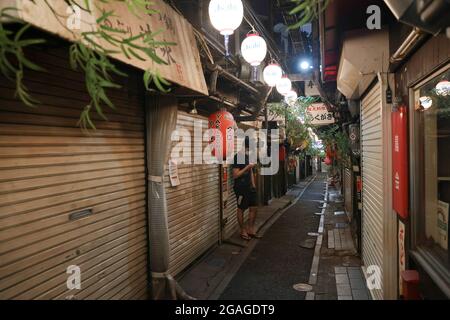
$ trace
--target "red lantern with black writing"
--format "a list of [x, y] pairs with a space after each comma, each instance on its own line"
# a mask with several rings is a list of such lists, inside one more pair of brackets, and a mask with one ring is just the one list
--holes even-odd
[[235, 122], [232, 114], [225, 110], [221, 110], [210, 115], [209, 120], [209, 129], [214, 129], [212, 135], [211, 139], [211, 143], [213, 147], [212, 154], [219, 160], [226, 160], [227, 157], [232, 155], [234, 148], [234, 134]]

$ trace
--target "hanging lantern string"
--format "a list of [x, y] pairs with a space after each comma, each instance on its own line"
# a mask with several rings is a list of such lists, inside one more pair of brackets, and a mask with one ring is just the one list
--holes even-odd
[[247, 18], [247, 16], [246, 18], [244, 14], [244, 19], [251, 28], [252, 30], [249, 32], [257, 32], [256, 28], [254, 26]]
[[268, 50], [270, 64], [278, 64], [278, 62], [274, 59], [270, 50]]

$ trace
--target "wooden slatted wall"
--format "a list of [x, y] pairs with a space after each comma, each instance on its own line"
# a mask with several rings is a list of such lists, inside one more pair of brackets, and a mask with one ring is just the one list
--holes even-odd
[[[142, 96], [138, 89], [138, 76], [129, 68], [123, 67], [131, 76], [122, 82], [124, 88], [110, 93], [118, 111], [107, 110], [108, 122], [100, 121], [99, 116], [93, 116], [98, 130], [90, 136], [83, 134], [77, 124], [79, 116], [88, 99], [84, 86], [84, 76], [70, 69], [68, 59], [68, 47], [36, 51], [29, 54], [30, 59], [47, 69], [48, 73], [26, 72], [27, 86], [40, 102], [36, 108], [26, 107], [14, 98], [13, 84], [0, 77], [0, 299], [141, 299], [147, 297], [147, 258], [145, 168], [144, 145], [144, 121]], [[81, 290], [68, 290], [66, 269], [70, 264], [81, 267]], [[87, 208], [92, 208], [92, 215], [71, 222], [68, 215]]]

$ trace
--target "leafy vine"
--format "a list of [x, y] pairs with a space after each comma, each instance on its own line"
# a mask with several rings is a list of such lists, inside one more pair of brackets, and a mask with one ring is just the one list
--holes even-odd
[[[96, 129], [90, 115], [93, 110], [103, 119], [107, 120], [104, 110], [105, 106], [115, 110], [114, 105], [107, 95], [107, 89], [117, 89], [122, 87], [113, 81], [113, 75], [125, 77], [128, 75], [119, 70], [110, 58], [112, 54], [122, 53], [129, 59], [135, 58], [141, 61], [152, 61], [160, 65], [169, 64], [158, 55], [156, 49], [162, 46], [173, 46], [177, 43], [156, 40], [156, 37], [164, 30], [159, 30], [155, 32], [143, 31], [136, 35], [129, 36], [124, 30], [112, 27], [107, 24], [108, 18], [115, 16], [114, 10], [106, 11], [102, 9], [101, 16], [95, 21], [96, 25], [93, 31], [82, 32], [79, 40], [71, 45], [69, 51], [71, 68], [75, 70], [80, 69], [84, 72], [86, 89], [90, 97], [90, 101], [81, 112], [79, 124], [82, 129]], [[0, 10], [0, 71], [3, 76], [16, 84], [16, 95], [26, 106], [34, 106], [39, 103], [31, 94], [23, 82], [26, 69], [45, 72], [44, 69], [26, 58], [24, 51], [26, 47], [45, 43], [45, 39], [24, 39], [24, 35], [31, 25], [23, 23], [12, 13], [18, 9], [8, 7]], [[129, 11], [137, 17], [139, 13], [152, 14], [158, 13], [152, 7], [152, 2], [147, 0], [100, 0], [104, 4], [115, 2], [125, 3]], [[146, 70], [142, 78], [146, 89], [150, 90], [152, 82], [159, 91], [167, 93], [170, 83], [163, 78], [156, 68]], [[90, 0], [83, 0], [82, 4], [75, 0], [64, 0], [68, 6], [76, 6], [87, 13], [92, 14], [92, 4]], [[45, 4], [65, 29], [72, 33], [61, 20], [68, 18], [56, 12], [49, 0], [44, 0]], [[8, 28], [6, 21], [24, 24], [18, 32]], [[108, 48], [103, 44], [108, 44]]]
[[298, 15], [298, 21], [289, 27], [289, 29], [297, 29], [310, 22], [314, 19], [317, 18], [322, 11], [325, 10], [328, 5], [330, 0], [291, 0], [297, 5], [288, 13], [291, 15]]

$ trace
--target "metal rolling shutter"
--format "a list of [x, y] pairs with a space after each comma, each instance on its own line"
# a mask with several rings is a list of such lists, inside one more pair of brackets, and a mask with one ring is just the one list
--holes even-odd
[[224, 235], [224, 239], [231, 237], [234, 233], [239, 228], [236, 214], [237, 208], [237, 199], [233, 189], [234, 184], [234, 180], [232, 176], [232, 168], [231, 164], [228, 168], [228, 193], [229, 193], [226, 207], [224, 209], [224, 217], [227, 221], [225, 225]]
[[[172, 275], [176, 275], [211, 247], [218, 243], [219, 237], [220, 198], [219, 175], [219, 166], [204, 164], [178, 164], [178, 171], [181, 184], [176, 187], [171, 187], [167, 166], [164, 179], [167, 195], [170, 250], [169, 271]], [[195, 116], [178, 111], [177, 128], [187, 129], [191, 134], [192, 145], [190, 150], [194, 150], [194, 120], [202, 120], [202, 126], [203, 130], [207, 129], [208, 123], [206, 117]], [[208, 142], [202, 142], [204, 148]], [[173, 147], [178, 143], [173, 141]], [[192, 152], [192, 160], [195, 153]]]
[[[141, 94], [136, 91], [138, 78], [133, 76], [133, 70], [127, 69], [130, 75], [122, 90], [110, 92], [118, 111], [107, 110], [109, 121], [105, 122], [94, 116], [98, 130], [87, 137], [76, 125], [82, 109], [88, 102], [83, 75], [69, 69], [67, 49], [49, 49], [45, 52], [30, 52], [31, 59], [47, 69], [47, 73], [26, 72], [26, 85], [40, 102], [36, 108], [25, 107], [15, 99], [13, 86], [10, 82], [0, 78], [0, 299], [134, 299], [147, 297], [147, 256], [145, 186], [144, 121]], [[69, 275], [65, 272], [70, 264], [81, 267], [81, 290], [68, 290], [66, 284]], [[69, 220], [69, 214], [91, 208], [93, 214], [77, 220]]]
[[[361, 121], [362, 175], [362, 256], [365, 267], [372, 265], [379, 266], [383, 273], [383, 224], [384, 208], [383, 161], [382, 108], [381, 86], [378, 82], [362, 100]], [[379, 290], [373, 290], [374, 296], [378, 299], [383, 299], [383, 289]]]

